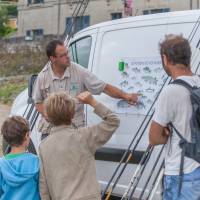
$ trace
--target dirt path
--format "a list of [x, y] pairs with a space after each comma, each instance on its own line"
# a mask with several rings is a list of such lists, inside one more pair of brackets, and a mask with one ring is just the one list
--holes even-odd
[[[10, 106], [6, 105], [4, 105], [0, 104], [0, 128], [5, 119], [9, 116], [10, 110]], [[0, 134], [0, 156], [2, 156], [2, 138]]]

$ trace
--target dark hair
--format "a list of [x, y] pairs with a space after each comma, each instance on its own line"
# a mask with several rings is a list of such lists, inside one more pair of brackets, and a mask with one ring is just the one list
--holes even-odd
[[1, 133], [6, 142], [11, 146], [18, 146], [22, 145], [23, 142], [25, 138], [26, 133], [29, 132], [30, 128], [29, 129], [29, 124], [27, 120], [20, 116], [14, 116], [7, 118], [4, 122], [1, 128]]
[[191, 54], [191, 50], [190, 45], [187, 39], [183, 38], [182, 35], [166, 35], [165, 40], [161, 43], [160, 44], [160, 53], [162, 57], [163, 53], [172, 64], [182, 64], [186, 66], [186, 67], [190, 67]]
[[55, 52], [57, 45], [64, 45], [64, 43], [60, 40], [53, 40], [47, 44], [46, 49], [46, 53], [48, 58], [50, 58], [50, 56], [55, 56]]

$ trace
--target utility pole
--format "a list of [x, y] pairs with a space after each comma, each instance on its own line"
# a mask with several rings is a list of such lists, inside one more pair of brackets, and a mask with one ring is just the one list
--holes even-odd
[[193, 8], [193, 0], [190, 0], [190, 10], [194, 9]]
[[199, 9], [199, 0], [197, 0], [197, 9]]

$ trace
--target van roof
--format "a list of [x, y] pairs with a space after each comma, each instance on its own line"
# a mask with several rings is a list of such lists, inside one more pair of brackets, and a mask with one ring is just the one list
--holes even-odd
[[[192, 18], [195, 17], [200, 17], [200, 10], [189, 10], [185, 11], [179, 11], [162, 13], [146, 15], [135, 16], [131, 17], [123, 18], [115, 20], [112, 20], [96, 24], [88, 27], [82, 30], [75, 34], [77, 35], [83, 33], [83, 32], [98, 28], [103, 27], [114, 25], [122, 24], [127, 23], [139, 21], [147, 21], [156, 19], [176, 17], [181, 17], [188, 16], [184, 18], [185, 21], [190, 20], [197, 20], [197, 18]], [[189, 16], [194, 16], [192, 17], [187, 17]]]

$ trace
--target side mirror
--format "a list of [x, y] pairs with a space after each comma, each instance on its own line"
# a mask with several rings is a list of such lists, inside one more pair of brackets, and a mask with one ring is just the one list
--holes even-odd
[[32, 96], [33, 88], [35, 81], [36, 80], [38, 75], [34, 75], [36, 74], [30, 76], [32, 77], [29, 78], [28, 85], [28, 104], [30, 104], [34, 103]]

